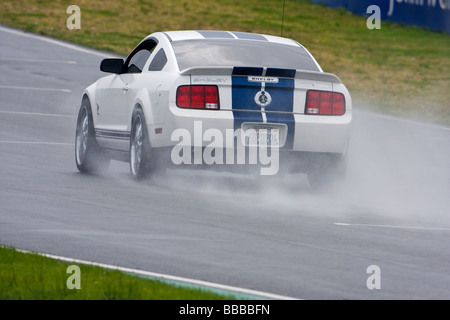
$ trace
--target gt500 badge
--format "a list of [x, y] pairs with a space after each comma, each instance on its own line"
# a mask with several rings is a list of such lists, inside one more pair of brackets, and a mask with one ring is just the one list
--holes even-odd
[[274, 83], [278, 83], [279, 81], [279, 79], [274, 77], [270, 77], [254, 76], [249, 76], [248, 79], [249, 82], [261, 82]]
[[255, 103], [261, 107], [261, 108], [265, 108], [270, 105], [270, 104], [272, 101], [272, 99], [269, 93], [265, 91], [261, 91], [256, 94], [254, 99]]

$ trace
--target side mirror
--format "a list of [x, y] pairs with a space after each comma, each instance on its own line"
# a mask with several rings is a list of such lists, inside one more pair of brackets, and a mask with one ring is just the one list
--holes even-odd
[[100, 69], [101, 71], [109, 73], [113, 73], [118, 74], [122, 73], [124, 62], [124, 60], [122, 59], [105, 59], [101, 61]]

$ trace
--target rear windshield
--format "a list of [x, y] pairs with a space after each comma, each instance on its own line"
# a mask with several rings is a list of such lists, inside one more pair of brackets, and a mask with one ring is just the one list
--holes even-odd
[[203, 39], [201, 40], [185, 40], [171, 42], [178, 62], [179, 69], [183, 70], [191, 67], [218, 66], [262, 67], [296, 69], [311, 71], [320, 71], [315, 62], [303, 47], [261, 41], [235, 40], [222, 40]]

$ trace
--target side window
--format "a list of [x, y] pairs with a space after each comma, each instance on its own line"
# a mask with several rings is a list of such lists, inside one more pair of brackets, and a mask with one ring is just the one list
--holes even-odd
[[146, 49], [141, 49], [143, 50], [138, 51], [130, 60], [127, 66], [127, 72], [125, 73], [141, 73], [145, 64], [147, 61], [149, 57], [151, 52]]
[[162, 49], [160, 49], [150, 64], [149, 69], [149, 71], [160, 71], [163, 69], [167, 62], [167, 57], [164, 50]]
[[150, 40], [142, 44], [137, 48], [132, 53], [128, 58], [126, 62], [124, 73], [141, 73], [147, 61], [157, 44], [155, 41]]

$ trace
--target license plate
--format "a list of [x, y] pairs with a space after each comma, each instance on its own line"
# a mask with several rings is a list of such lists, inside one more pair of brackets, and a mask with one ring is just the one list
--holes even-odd
[[253, 127], [255, 128], [250, 128], [245, 131], [245, 146], [280, 146], [280, 130], [277, 128], [269, 128], [261, 127], [263, 128]]

